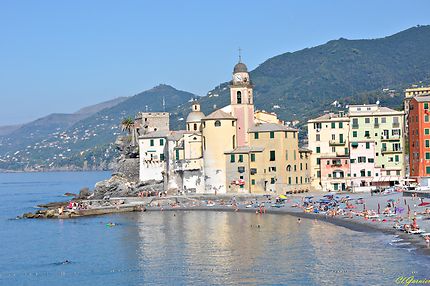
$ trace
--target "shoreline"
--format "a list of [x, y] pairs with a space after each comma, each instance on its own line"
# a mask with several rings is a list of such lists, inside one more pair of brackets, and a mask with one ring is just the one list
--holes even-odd
[[[268, 208], [265, 214], [278, 215], [290, 215], [299, 218], [310, 219], [310, 220], [314, 219], [325, 222], [354, 231], [370, 233], [380, 233], [388, 235], [394, 235], [404, 240], [402, 242], [410, 242], [416, 249], [416, 251], [422, 254], [430, 256], [430, 250], [419, 235], [409, 234], [395, 230], [394, 228], [384, 228], [364, 222], [364, 223], [357, 220], [344, 217], [332, 217], [324, 215], [299, 212], [286, 209], [278, 209]], [[232, 207], [218, 207], [200, 206], [198, 207], [187, 207], [165, 208], [150, 207], [146, 208], [146, 212], [155, 211], [153, 212], [173, 211], [204, 211], [227, 212], [236, 212]], [[256, 209], [243, 208], [239, 208], [238, 212], [252, 213], [256, 215], [261, 215], [255, 213]]]

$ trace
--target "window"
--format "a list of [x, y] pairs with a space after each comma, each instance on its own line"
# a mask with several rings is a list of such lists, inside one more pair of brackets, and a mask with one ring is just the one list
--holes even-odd
[[344, 141], [343, 134], [339, 134], [339, 141], [340, 143], [344, 143]]
[[160, 146], [164, 146], [164, 139], [160, 139]]
[[288, 160], [288, 150], [286, 150], [286, 160]]
[[353, 137], [356, 138], [357, 136], [357, 131], [353, 131]]
[[426, 169], [426, 174], [430, 174], [430, 166], [427, 166]]
[[251, 153], [251, 162], [255, 162], [255, 154], [253, 153]]
[[195, 122], [193, 125], [193, 130], [196, 131], [197, 129], [197, 125]]
[[354, 118], [352, 119], [353, 123], [353, 126], [357, 126], [358, 128], [358, 118]]
[[164, 154], [160, 154], [160, 161], [164, 161], [165, 157]]
[[343, 122], [339, 122], [339, 128], [343, 128]]
[[241, 104], [242, 102], [242, 100], [241, 91], [237, 91], [237, 104]]
[[320, 165], [320, 158], [316, 158], [316, 161], [317, 165]]
[[370, 177], [371, 177], [371, 171], [367, 171], [367, 176]]
[[425, 131], [425, 135], [429, 135], [430, 133], [430, 129], [426, 128]]
[[176, 160], [179, 160], [179, 156], [180, 158], [179, 153], [179, 149], [176, 149]]
[[366, 149], [370, 149], [370, 142], [366, 142]]
[[234, 128], [235, 124], [235, 121], [232, 121], [232, 125]]
[[365, 118], [365, 123], [368, 124], [370, 123], [370, 118]]
[[274, 138], [274, 132], [272, 132], [274, 131], [270, 132], [270, 138]]
[[288, 138], [288, 132], [285, 132], [285, 138]]
[[369, 158], [367, 159], [369, 163], [374, 163], [374, 158]]
[[430, 153], [428, 152], [426, 152], [425, 155], [426, 160], [430, 160]]
[[251, 168], [250, 171], [251, 176], [252, 175], [257, 174], [257, 169], [255, 168]]
[[424, 122], [429, 122], [429, 115], [425, 115], [424, 118]]
[[154, 146], [154, 139], [150, 139], [150, 146]]
[[303, 170], [303, 166], [301, 162], [300, 164], [300, 170], [302, 171]]
[[293, 166], [294, 168], [295, 173], [297, 170], [296, 165]]
[[430, 148], [430, 140], [425, 140], [425, 146], [426, 148]]
[[370, 132], [369, 131], [365, 131], [365, 137], [369, 138], [370, 136]]
[[320, 141], [320, 134], [316, 134], [316, 141]]
[[334, 134], [332, 134], [332, 139], [333, 141], [336, 140], [336, 135]]
[[[238, 167], [238, 172], [240, 173], [244, 173], [245, 171], [245, 167], [241, 166]], [[242, 179], [243, 179], [242, 175], [241, 178]]]
[[276, 151], [272, 150], [270, 152], [270, 161], [275, 161], [275, 152]]
[[243, 162], [243, 156], [241, 153], [239, 156], [238, 162]]
[[275, 184], [276, 180], [276, 179], [272, 177], [271, 180], [271, 184]]
[[295, 183], [298, 184], [298, 177], [295, 177]]
[[381, 119], [381, 123], [386, 123], [386, 117], [382, 117]]
[[350, 163], [355, 163], [356, 159], [350, 159]]
[[320, 147], [316, 147], [316, 153], [320, 153]]
[[424, 109], [428, 110], [429, 108], [429, 107], [428, 103], [424, 103]]
[[231, 164], [232, 163], [235, 162], [235, 155], [233, 154], [231, 154], [230, 159]]
[[259, 134], [260, 133], [256, 132], [254, 134], [254, 139], [259, 139]]
[[252, 179], [251, 182], [252, 185], [255, 185], [255, 179]]
[[218, 119], [217, 122], [216, 120], [214, 124], [215, 126], [216, 127], [220, 127], [221, 125], [221, 123]]
[[269, 167], [268, 171], [269, 169], [269, 172], [276, 172], [276, 167]]
[[366, 163], [366, 157], [362, 156], [358, 157], [358, 163]]
[[332, 122], [331, 124], [331, 128], [334, 129], [335, 129], [335, 122]]
[[235, 142], [236, 144], [235, 139], [235, 135], [233, 135], [232, 138], [232, 145], [233, 149], [234, 149], [236, 145]]

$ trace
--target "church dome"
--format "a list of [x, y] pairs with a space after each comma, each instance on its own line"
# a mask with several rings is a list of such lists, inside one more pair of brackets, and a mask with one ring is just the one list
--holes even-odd
[[238, 63], [234, 66], [234, 71], [233, 73], [245, 72], [249, 72], [247, 71], [247, 67], [244, 63], [240, 62]]
[[202, 118], [206, 117], [205, 116], [203, 112], [199, 111], [193, 111], [189, 113], [186, 120], [187, 124], [189, 122], [193, 123], [194, 122], [200, 122]]

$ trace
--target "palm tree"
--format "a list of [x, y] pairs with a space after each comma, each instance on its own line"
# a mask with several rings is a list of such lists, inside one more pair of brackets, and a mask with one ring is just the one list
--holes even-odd
[[130, 134], [132, 129], [134, 126], [134, 120], [130, 117], [126, 118], [124, 118], [121, 122], [121, 127], [122, 131], [126, 131]]

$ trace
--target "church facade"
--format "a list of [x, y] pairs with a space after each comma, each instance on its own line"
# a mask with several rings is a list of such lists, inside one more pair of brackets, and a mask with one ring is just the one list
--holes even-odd
[[214, 111], [206, 116], [201, 110], [198, 102], [194, 101], [186, 121], [186, 130], [175, 131], [165, 130], [150, 132], [139, 137], [140, 173], [140, 181], [155, 180], [164, 180], [165, 189], [169, 192], [187, 192], [221, 194], [226, 193], [268, 193], [281, 194], [291, 191], [304, 191], [310, 189], [310, 151], [299, 148], [298, 135], [298, 130], [284, 125], [275, 114], [262, 111], [255, 111], [254, 104], [253, 86], [246, 65], [239, 60], [233, 70], [232, 80], [230, 84], [230, 105]]

